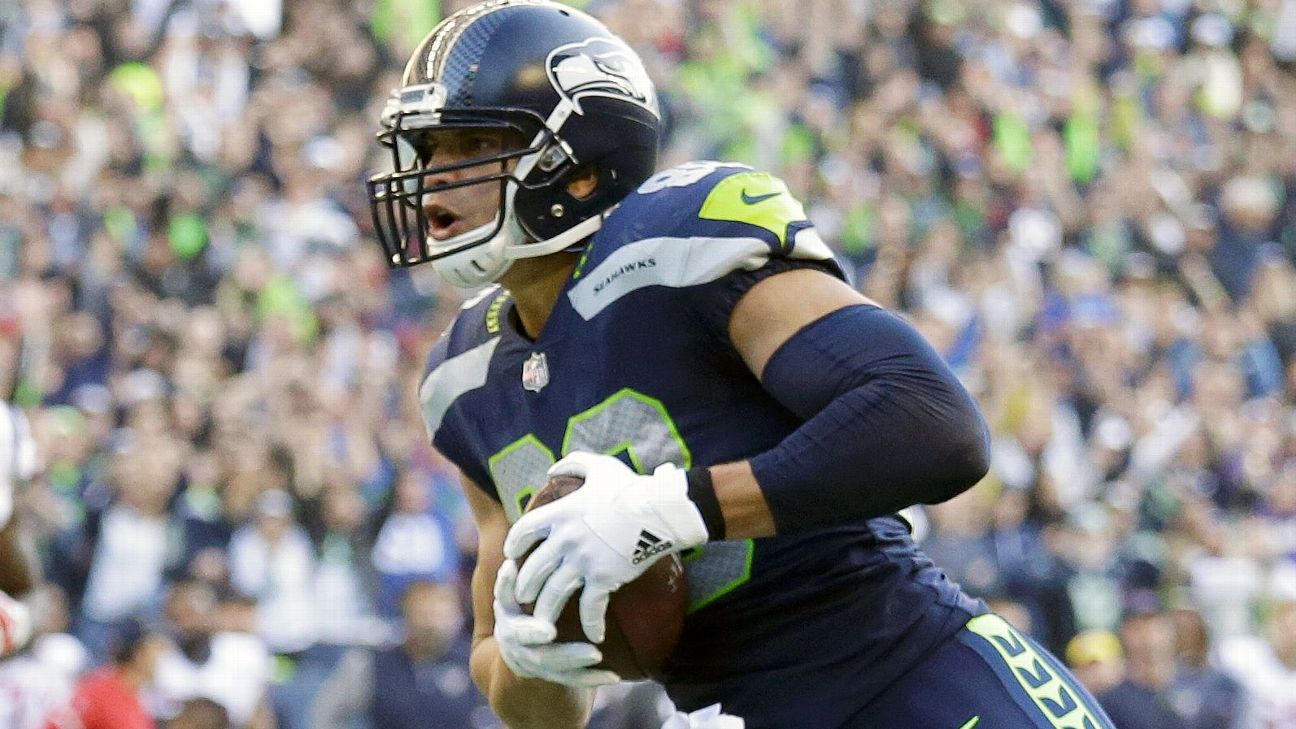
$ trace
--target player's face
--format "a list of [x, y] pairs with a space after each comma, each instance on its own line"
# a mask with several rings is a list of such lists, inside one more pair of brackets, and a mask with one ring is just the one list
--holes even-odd
[[[496, 129], [442, 129], [407, 133], [403, 141], [417, 158], [420, 167], [439, 167], [467, 163], [480, 159], [489, 159], [506, 151], [518, 149], [521, 145], [520, 135], [510, 130]], [[501, 201], [500, 186], [497, 181], [448, 189], [424, 194], [420, 203], [426, 218], [427, 235], [431, 240], [442, 241], [492, 222], [500, 210]], [[490, 161], [427, 175], [422, 184], [428, 187], [439, 186], [506, 172], [514, 164], [513, 160]]]

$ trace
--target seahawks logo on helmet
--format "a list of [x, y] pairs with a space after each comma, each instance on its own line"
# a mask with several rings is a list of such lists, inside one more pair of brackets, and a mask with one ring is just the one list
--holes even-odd
[[632, 102], [646, 108], [656, 116], [660, 115], [654, 88], [641, 62], [632, 50], [618, 39], [606, 37], [593, 37], [581, 42], [564, 45], [553, 50], [548, 56], [548, 70], [550, 81], [561, 97], [570, 102], [577, 113], [584, 113], [580, 105], [581, 97], [600, 96]]

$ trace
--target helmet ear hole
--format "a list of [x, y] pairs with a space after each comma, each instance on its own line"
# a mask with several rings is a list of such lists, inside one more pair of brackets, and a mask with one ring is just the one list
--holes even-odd
[[600, 174], [598, 167], [591, 164], [586, 164], [578, 167], [569, 174], [570, 179], [566, 185], [567, 193], [577, 200], [583, 201], [588, 199], [597, 192], [599, 186]]

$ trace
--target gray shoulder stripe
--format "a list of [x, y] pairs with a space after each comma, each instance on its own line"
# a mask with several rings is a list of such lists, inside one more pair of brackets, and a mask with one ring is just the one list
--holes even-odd
[[615, 251], [596, 267], [586, 272], [582, 280], [569, 291], [569, 297], [574, 309], [585, 319], [589, 320], [620, 298], [639, 289], [652, 286], [679, 288], [710, 282], [739, 267], [756, 269], [768, 258], [769, 247], [762, 239], [751, 237], [685, 237], [658, 237], [640, 240], [622, 247]]
[[474, 348], [446, 360], [429, 373], [419, 388], [419, 400], [429, 439], [434, 437], [448, 409], [461, 396], [484, 385], [487, 379], [491, 359], [501, 338], [497, 336]]
[[[648, 238], [623, 246], [596, 267], [585, 273], [584, 278], [568, 292], [574, 309], [587, 321], [618, 299], [639, 289], [651, 286], [682, 288], [708, 283], [736, 270], [754, 270], [765, 264], [771, 256], [770, 246], [763, 239], [752, 237], [717, 237], [698, 236]], [[790, 256], [799, 259], [821, 260], [831, 258], [831, 252], [810, 227], [798, 232]]]

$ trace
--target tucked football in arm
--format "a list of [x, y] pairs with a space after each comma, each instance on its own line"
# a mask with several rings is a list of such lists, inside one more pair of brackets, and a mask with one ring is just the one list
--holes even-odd
[[[608, 604], [605, 640], [599, 646], [604, 659], [597, 667], [611, 670], [627, 680], [648, 679], [657, 673], [676, 647], [681, 634], [688, 604], [688, 590], [682, 563], [677, 555], [671, 554], [657, 561], [639, 577], [613, 593]], [[525, 507], [529, 511], [568, 495], [583, 486], [583, 478], [558, 475], [539, 488]], [[587, 641], [579, 621], [579, 592], [570, 598], [556, 624], [558, 642]]]

